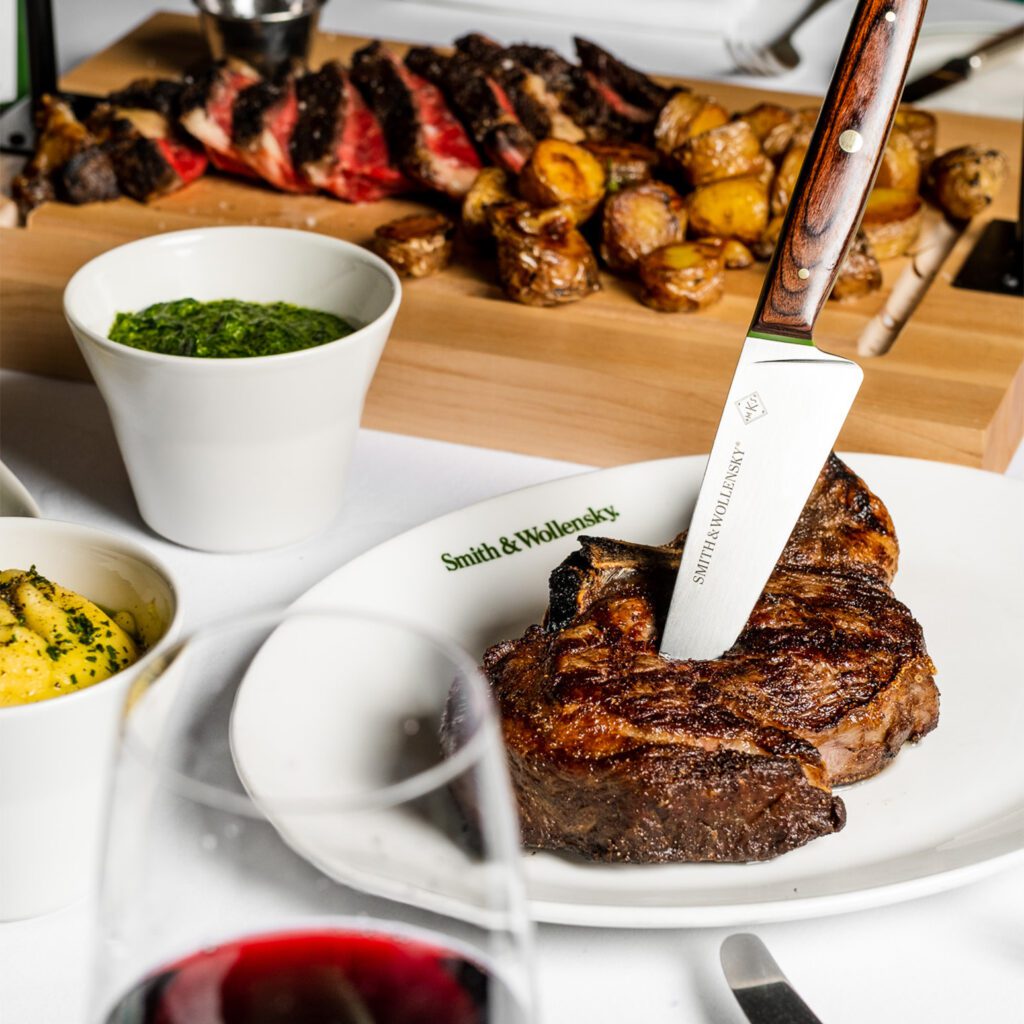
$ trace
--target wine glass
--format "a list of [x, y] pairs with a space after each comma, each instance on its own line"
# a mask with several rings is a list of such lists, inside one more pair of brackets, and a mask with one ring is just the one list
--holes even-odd
[[470, 656], [451, 643], [387, 618], [344, 611], [263, 613], [203, 629], [171, 651], [129, 696], [114, 786], [101, 891], [100, 935], [90, 1021], [99, 1024], [521, 1024], [533, 1019], [529, 927], [519, 861], [518, 828], [497, 718], [484, 680]]

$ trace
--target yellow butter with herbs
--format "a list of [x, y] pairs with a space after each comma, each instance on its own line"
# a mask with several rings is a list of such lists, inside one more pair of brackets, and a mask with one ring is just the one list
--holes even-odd
[[0, 707], [31, 703], [78, 691], [108, 678], [136, 661], [141, 653], [132, 616], [124, 612], [110, 615], [84, 597], [43, 577], [33, 567], [28, 570], [10, 569], [0, 572]]

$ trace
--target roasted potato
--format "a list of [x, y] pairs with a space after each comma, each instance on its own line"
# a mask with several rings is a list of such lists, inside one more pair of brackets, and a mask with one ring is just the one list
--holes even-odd
[[600, 289], [597, 262], [592, 250], [582, 235], [576, 228], [572, 211], [561, 207], [533, 208], [528, 203], [516, 201], [489, 207], [488, 214], [498, 246], [498, 269], [500, 282], [507, 296], [515, 301], [531, 306], [553, 306], [579, 300]]
[[1005, 182], [1008, 170], [1007, 158], [999, 151], [970, 146], [964, 146], [946, 152], [933, 161], [927, 175], [927, 189], [934, 200], [950, 218], [967, 220], [981, 212], [990, 204]]
[[781, 157], [789, 145], [797, 125], [798, 117], [797, 111], [774, 103], [763, 103], [737, 115], [736, 119], [748, 123], [761, 144], [766, 155], [773, 160]]
[[746, 121], [737, 120], [691, 137], [672, 153], [673, 158], [680, 166], [691, 185], [698, 186], [722, 179], [748, 175], [759, 176], [770, 163], [764, 154], [760, 143], [752, 128]]
[[928, 168], [935, 156], [936, 136], [936, 119], [930, 112], [905, 106], [899, 108], [895, 116], [894, 126], [909, 135], [917, 150], [920, 166], [924, 171]]
[[858, 299], [879, 289], [882, 283], [882, 274], [881, 269], [869, 243], [863, 233], [858, 233], [840, 268], [838, 275], [829, 298], [836, 301], [848, 301]]
[[816, 107], [804, 107], [797, 109], [794, 120], [794, 130], [790, 140], [790, 145], [797, 144], [806, 148], [809, 144], [817, 122], [820, 108]]
[[729, 119], [728, 112], [711, 97], [696, 93], [684, 91], [673, 95], [661, 109], [654, 130], [655, 145], [659, 151], [667, 155], [680, 147], [687, 139], [727, 123]]
[[883, 154], [881, 163], [875, 183], [875, 187], [895, 189], [914, 192], [918, 190], [921, 178], [921, 166], [917, 148], [909, 135], [897, 128], [893, 128]]
[[382, 225], [375, 229], [370, 248], [392, 266], [399, 275], [417, 278], [428, 276], [441, 270], [449, 264], [451, 259], [454, 224], [446, 217], [438, 213], [410, 214]]
[[771, 186], [770, 208], [772, 216], [778, 216], [784, 214], [792, 197], [798, 177], [807, 153], [807, 143], [795, 141], [788, 148], [780, 164]]
[[877, 259], [885, 260], [904, 254], [917, 239], [922, 222], [922, 202], [917, 193], [887, 188], [874, 188], [869, 196], [861, 224], [861, 229]]
[[508, 173], [504, 169], [496, 167], [488, 167], [481, 170], [464, 198], [462, 206], [462, 222], [467, 235], [478, 240], [491, 236], [491, 229], [487, 214], [487, 206], [514, 200]]
[[632, 272], [641, 257], [663, 246], [684, 240], [687, 220], [685, 202], [668, 184], [650, 182], [627, 188], [610, 196], [605, 202], [602, 223], [601, 255], [611, 269], [621, 272]]
[[641, 301], [653, 309], [665, 312], [694, 312], [707, 307], [720, 300], [724, 292], [725, 277], [722, 259], [721, 245], [698, 242], [684, 242], [661, 247], [643, 257], [638, 265], [642, 286]]
[[696, 239], [699, 243], [719, 247], [724, 267], [728, 269], [743, 269], [753, 264], [754, 260], [753, 255], [748, 247], [736, 239], [727, 239], [709, 236]]
[[691, 234], [697, 237], [707, 235], [728, 238], [736, 238], [745, 243], [752, 243], [759, 240], [768, 222], [769, 208], [767, 190], [763, 182], [754, 177], [747, 176], [721, 180], [699, 187], [689, 198], [689, 223]]
[[772, 217], [759, 238], [751, 244], [750, 249], [757, 260], [767, 261], [771, 259], [784, 222], [784, 215], [779, 214]]
[[660, 156], [657, 151], [642, 145], [626, 143], [611, 143], [591, 141], [584, 144], [585, 148], [595, 156], [604, 168], [607, 182], [606, 188], [609, 193], [650, 180], [654, 169], [659, 163]]
[[594, 212], [604, 195], [606, 187], [606, 173], [601, 163], [591, 152], [579, 145], [554, 139], [545, 139], [537, 144], [521, 172], [519, 179], [519, 190], [523, 199], [537, 207], [561, 206], [570, 210], [576, 223], [582, 223]]

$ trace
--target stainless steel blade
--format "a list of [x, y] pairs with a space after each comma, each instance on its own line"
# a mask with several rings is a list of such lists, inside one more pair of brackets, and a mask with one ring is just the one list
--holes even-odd
[[731, 647], [742, 629], [782, 551], [859, 389], [863, 374], [854, 362], [820, 351], [809, 343], [752, 335], [745, 342], [720, 421], [690, 526], [661, 643], [661, 653], [671, 658], [704, 660], [718, 657]]
[[728, 937], [722, 944], [720, 955], [723, 971], [736, 999], [751, 1024], [821, 1024], [820, 1020], [792, 987], [765, 945], [757, 936], [750, 934], [736, 934]]

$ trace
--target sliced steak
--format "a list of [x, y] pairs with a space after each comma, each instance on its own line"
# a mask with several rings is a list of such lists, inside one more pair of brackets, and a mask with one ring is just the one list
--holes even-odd
[[289, 71], [272, 80], [263, 79], [241, 90], [232, 109], [232, 141], [236, 153], [258, 176], [279, 190], [290, 192], [307, 192], [312, 190], [311, 186], [298, 172], [291, 156], [291, 142], [300, 116], [295, 75]]
[[223, 171], [248, 177], [259, 176], [235, 143], [233, 132], [234, 109], [239, 96], [243, 91], [261, 81], [259, 74], [247, 64], [235, 59], [215, 64], [187, 80], [180, 101], [180, 124], [203, 145], [212, 163]]
[[485, 65], [466, 53], [458, 52], [452, 56], [446, 56], [429, 47], [413, 47], [406, 56], [405, 65], [412, 71], [442, 90], [452, 109], [469, 131], [474, 142], [493, 163], [517, 174], [529, 157], [537, 141], [521, 122], [505, 90], [489, 73]]
[[355, 53], [351, 70], [352, 78], [383, 127], [389, 151], [405, 174], [420, 185], [455, 198], [461, 198], [469, 189], [481, 166], [480, 160], [466, 132], [447, 106], [441, 92], [437, 87], [413, 72], [378, 42], [372, 42]]
[[391, 162], [381, 125], [365, 103], [340, 62], [330, 61], [317, 72], [304, 75], [297, 83], [300, 118], [291, 142], [292, 161], [305, 179], [315, 186], [343, 199], [354, 202], [369, 202], [410, 190], [411, 183]]
[[120, 193], [115, 172], [109, 155], [88, 128], [77, 119], [70, 106], [60, 97], [45, 95], [36, 113], [37, 139], [34, 155], [12, 182], [12, 194], [23, 217], [42, 202], [58, 199], [77, 204], [117, 198]]
[[645, 127], [651, 127], [661, 109], [672, 94], [673, 90], [660, 86], [647, 76], [619, 60], [596, 44], [580, 37], [574, 37], [576, 53], [592, 84], [618, 113], [632, 122]]
[[583, 129], [587, 138], [597, 141], [641, 139], [646, 133], [646, 125], [639, 124], [617, 111], [586, 70], [572, 64], [552, 49], [528, 44], [514, 44], [504, 51], [509, 58], [539, 77], [544, 84], [545, 92], [556, 98], [560, 110], [575, 124]]
[[103, 146], [112, 161], [120, 189], [126, 195], [143, 202], [174, 192], [202, 175], [207, 167], [207, 158], [204, 152], [189, 144], [178, 135], [168, 117], [154, 108], [116, 106], [106, 102], [98, 106], [89, 117], [88, 126]]
[[735, 646], [714, 662], [672, 661], [658, 655], [658, 642], [685, 537], [661, 548], [590, 538], [552, 574], [546, 624], [529, 628], [523, 638], [494, 645], [483, 662], [498, 704], [526, 845], [574, 851], [592, 859], [642, 862], [768, 859], [842, 827], [845, 811], [829, 787], [868, 777], [882, 768], [906, 742], [924, 736], [938, 721], [938, 695], [920, 626], [889, 589], [899, 553], [891, 521], [883, 505], [848, 468], [831, 456], [758, 603]]

